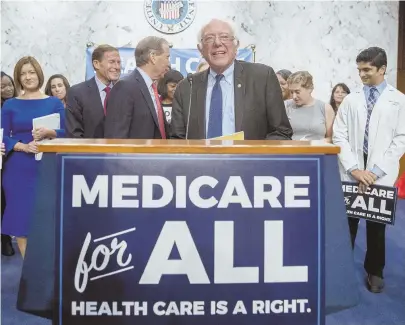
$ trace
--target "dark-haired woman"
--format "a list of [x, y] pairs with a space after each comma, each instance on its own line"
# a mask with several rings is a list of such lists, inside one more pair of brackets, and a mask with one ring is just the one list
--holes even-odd
[[70, 85], [66, 77], [60, 74], [55, 74], [50, 77], [47, 82], [45, 89], [45, 93], [46, 95], [56, 97], [60, 99], [64, 105], [65, 109], [66, 107], [66, 97], [67, 91], [70, 87]]
[[285, 101], [292, 98], [291, 95], [288, 85], [287, 81], [290, 76], [292, 73], [291, 71], [284, 69], [280, 70], [276, 73], [282, 92], [283, 100]]
[[[1, 108], [4, 102], [9, 99], [17, 96], [17, 91], [13, 79], [8, 75], [1, 70]], [[15, 254], [12, 244], [10, 235], [1, 234], [1, 249], [2, 255], [11, 256]], [[5, 198], [3, 188], [1, 190], [1, 219], [4, 213], [5, 207]], [[4, 155], [5, 153], [5, 147], [3, 143], [1, 145], [1, 154]]]
[[174, 95], [177, 85], [184, 77], [179, 71], [172, 69], [167, 72], [162, 79], [159, 80], [158, 87], [158, 92], [160, 96], [162, 107], [165, 113], [166, 119], [169, 124], [171, 120], [172, 101], [173, 102]]
[[335, 112], [335, 114], [336, 114], [340, 105], [345, 97], [349, 94], [350, 94], [350, 90], [346, 84], [342, 83], [339, 83], [334, 86], [332, 91], [330, 100], [330, 104]]
[[2, 108], [4, 102], [9, 99], [17, 96], [17, 93], [15, 85], [13, 79], [8, 75], [2, 71], [1, 72], [1, 106]]

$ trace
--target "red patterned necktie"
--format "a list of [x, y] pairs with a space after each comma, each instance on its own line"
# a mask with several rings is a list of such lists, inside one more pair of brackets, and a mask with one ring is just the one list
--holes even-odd
[[157, 88], [155, 83], [152, 83], [152, 87], [154, 92], [155, 99], [157, 107], [157, 112], [159, 128], [161, 135], [162, 139], [166, 139], [165, 127], [164, 122], [163, 110], [161, 105], [160, 100], [158, 93]]
[[111, 89], [108, 85], [107, 87], [104, 88], [104, 90], [106, 94], [103, 105], [104, 110], [104, 114], [106, 117], [106, 111], [107, 103]]

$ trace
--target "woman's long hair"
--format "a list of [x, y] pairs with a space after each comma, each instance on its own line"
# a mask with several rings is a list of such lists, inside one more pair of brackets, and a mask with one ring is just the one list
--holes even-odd
[[348, 86], [344, 83], [338, 83], [333, 87], [330, 99], [330, 104], [335, 112], [336, 114], [338, 109], [338, 108], [336, 103], [334, 99], [334, 94], [337, 88], [340, 87], [348, 94], [350, 94], [350, 90]]
[[157, 88], [158, 90], [159, 95], [161, 96], [161, 100], [163, 100], [167, 98], [168, 97], [167, 84], [171, 82], [173, 82], [177, 84], [182, 80], [184, 79], [183, 75], [178, 71], [174, 69], [172, 69], [167, 72], [164, 76], [164, 77], [159, 80]]
[[[52, 95], [51, 84], [52, 80], [58, 78], [62, 79], [64, 85], [67, 93], [67, 92], [70, 87], [70, 85], [66, 77], [61, 74], [54, 74], [56, 75], [52, 75], [48, 80], [45, 89], [45, 94], [49, 96], [54, 96]], [[66, 101], [66, 98], [63, 100]]]

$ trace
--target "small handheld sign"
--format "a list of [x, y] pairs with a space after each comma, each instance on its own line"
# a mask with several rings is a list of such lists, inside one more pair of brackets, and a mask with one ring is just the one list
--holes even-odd
[[349, 182], [342, 182], [342, 186], [346, 208], [347, 216], [390, 225], [394, 225], [395, 221], [395, 214], [397, 198], [397, 189], [394, 187], [390, 187], [378, 185], [373, 185], [369, 187], [365, 193], [359, 193], [359, 188], [357, 183]]

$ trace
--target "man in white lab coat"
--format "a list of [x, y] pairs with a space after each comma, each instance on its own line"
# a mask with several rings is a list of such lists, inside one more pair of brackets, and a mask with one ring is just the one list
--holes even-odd
[[[339, 108], [333, 129], [333, 144], [341, 146], [340, 161], [340, 172], [342, 181], [358, 181], [362, 190], [375, 183], [380, 185], [393, 186], [398, 175], [399, 169], [399, 161], [405, 150], [405, 95], [387, 83], [384, 77], [387, 65], [387, 56], [383, 49], [376, 47], [372, 47], [363, 51], [357, 56], [356, 60], [360, 77], [363, 83], [363, 88], [346, 96]], [[382, 292], [384, 287], [383, 274], [385, 263], [385, 225], [373, 222], [367, 221], [367, 251], [364, 263], [364, 267], [367, 273], [366, 283], [368, 290], [374, 293]], [[356, 236], [359, 219], [349, 217], [349, 226], [353, 247]]]

